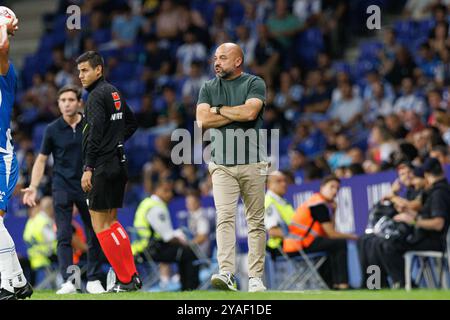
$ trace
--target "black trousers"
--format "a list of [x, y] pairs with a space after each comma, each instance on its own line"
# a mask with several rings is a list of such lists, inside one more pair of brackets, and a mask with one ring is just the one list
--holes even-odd
[[[327, 261], [319, 268], [319, 272], [329, 286], [336, 284], [348, 284], [347, 250], [347, 244], [345, 239], [332, 239], [321, 237], [317, 237], [308, 248], [303, 250], [307, 253], [311, 253], [323, 251], [327, 252]], [[299, 254], [295, 253], [293, 254], [288, 254], [291, 256]]]
[[415, 244], [411, 244], [405, 241], [395, 240], [385, 240], [379, 243], [376, 247], [376, 253], [381, 262], [383, 267], [391, 278], [394, 283], [399, 283], [403, 288], [405, 284], [404, 263], [403, 254], [407, 251], [413, 250], [420, 251], [425, 251], [429, 250], [436, 251], [443, 251], [443, 242], [434, 238], [424, 238]]
[[373, 234], [365, 234], [358, 239], [357, 244], [360, 266], [361, 266], [362, 280], [363, 278], [362, 286], [365, 287], [367, 283], [368, 277], [371, 275], [367, 272], [370, 265], [371, 266], [374, 265], [379, 267], [381, 274], [380, 285], [383, 289], [388, 287], [387, 277], [387, 273], [379, 256], [377, 253], [377, 247], [386, 240]]
[[193, 263], [197, 258], [194, 252], [188, 246], [184, 246], [180, 244], [157, 241], [149, 245], [148, 251], [153, 259], [158, 262], [171, 263], [177, 263], [180, 275], [181, 287], [183, 291], [190, 290], [195, 290], [199, 285], [199, 266]]
[[70, 194], [64, 190], [53, 190], [53, 194], [55, 214], [55, 219], [57, 230], [57, 255], [60, 272], [65, 282], [71, 274], [67, 274], [67, 268], [73, 264], [73, 256], [72, 239], [73, 233], [72, 220], [73, 204], [77, 207], [84, 225], [88, 248], [87, 257], [87, 277], [88, 281], [102, 280], [104, 278], [101, 269], [101, 264], [105, 259], [101, 248], [92, 226], [91, 220], [85, 197], [81, 194], [76, 195]]

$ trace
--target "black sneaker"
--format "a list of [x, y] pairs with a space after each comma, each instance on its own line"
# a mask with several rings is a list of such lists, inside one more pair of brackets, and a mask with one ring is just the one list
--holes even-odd
[[33, 289], [30, 283], [28, 281], [25, 286], [18, 288], [14, 288], [14, 290], [15, 294], [18, 299], [23, 299], [30, 298], [33, 293]]
[[126, 284], [121, 282], [122, 281], [118, 280], [117, 279], [116, 284], [107, 292], [114, 293], [137, 291], [142, 288], [142, 282], [138, 274], [134, 274], [130, 282]]
[[0, 291], [0, 300], [18, 300], [14, 292], [11, 292], [3, 288], [1, 288]]

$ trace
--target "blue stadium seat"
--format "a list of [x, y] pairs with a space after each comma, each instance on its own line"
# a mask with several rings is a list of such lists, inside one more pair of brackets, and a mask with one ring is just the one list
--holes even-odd
[[360, 51], [359, 59], [371, 60], [375, 58], [378, 59], [377, 55], [379, 51], [383, 48], [383, 43], [379, 41], [370, 41], [362, 43], [359, 47]]
[[111, 42], [111, 29], [107, 28], [103, 28], [105, 29], [100, 29], [92, 33], [92, 38], [97, 45], [109, 42], [110, 40]]

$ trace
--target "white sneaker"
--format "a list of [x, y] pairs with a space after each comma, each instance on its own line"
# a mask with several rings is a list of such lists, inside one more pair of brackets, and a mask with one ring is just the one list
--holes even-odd
[[222, 272], [218, 274], [214, 274], [211, 278], [212, 287], [218, 290], [231, 291], [237, 291], [237, 284], [234, 275], [228, 272]]
[[99, 280], [94, 280], [96, 281], [88, 281], [86, 287], [86, 291], [90, 294], [99, 294], [106, 293], [106, 291]]
[[77, 289], [74, 284], [70, 281], [67, 281], [63, 283], [61, 287], [56, 293], [57, 294], [73, 294], [77, 293]]
[[253, 277], [249, 279], [249, 287], [248, 291], [251, 292], [261, 292], [266, 291], [266, 288], [263, 283], [261, 279], [262, 278]]
[[108, 273], [107, 276], [106, 286], [107, 285], [106, 291], [108, 292], [115, 286], [116, 282], [116, 275], [113, 269], [111, 268], [110, 268]]

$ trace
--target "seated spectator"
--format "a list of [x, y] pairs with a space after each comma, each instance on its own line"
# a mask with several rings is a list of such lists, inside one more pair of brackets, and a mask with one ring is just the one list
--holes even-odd
[[187, 192], [186, 199], [186, 207], [189, 213], [188, 220], [188, 229], [192, 237], [191, 243], [199, 247], [204, 257], [210, 257], [211, 254], [210, 249], [210, 237], [209, 237], [211, 230], [210, 229], [211, 224], [208, 218], [207, 213], [201, 206], [200, 193], [196, 191], [192, 191]]
[[430, 49], [434, 51], [435, 53], [439, 52], [444, 49], [450, 45], [450, 40], [448, 39], [449, 31], [448, 27], [449, 29], [448, 23], [444, 22], [441, 22], [436, 24], [436, 25], [432, 31], [430, 36], [428, 42]]
[[280, 86], [279, 90], [275, 96], [273, 103], [276, 108], [280, 109], [280, 111], [284, 112], [287, 119], [292, 121], [294, 119], [296, 108], [301, 100], [303, 89], [301, 85], [292, 83], [291, 75], [287, 72], [282, 72], [280, 75]]
[[142, 128], [148, 128], [156, 126], [157, 124], [158, 113], [153, 110], [153, 100], [151, 95], [147, 94], [142, 97], [141, 101], [141, 107], [137, 113], [136, 111], [136, 119], [138, 123], [138, 126]]
[[281, 171], [275, 171], [268, 176], [267, 185], [267, 190], [265, 198], [265, 225], [269, 238], [267, 242], [267, 251], [271, 254], [272, 259], [281, 254], [280, 250], [282, 249], [283, 239], [286, 235], [289, 225], [294, 214], [294, 210], [290, 204], [283, 198], [287, 191], [287, 182], [286, 177]]
[[256, 46], [254, 50], [254, 62], [250, 65], [250, 69], [253, 73], [262, 77], [265, 79], [268, 87], [272, 87], [273, 83], [272, 79], [278, 70], [278, 64], [280, 60], [280, 53], [281, 49], [278, 43], [269, 36], [269, 32], [267, 26], [261, 23], [258, 27], [258, 40]]
[[201, 87], [205, 81], [210, 80], [203, 72], [202, 67], [202, 63], [199, 61], [193, 61], [190, 68], [190, 72], [189, 76], [183, 85], [182, 90], [182, 97], [188, 97], [190, 102], [196, 102], [199, 92]]
[[405, 140], [412, 141], [412, 137], [417, 133], [423, 131], [426, 127], [422, 120], [421, 116], [416, 112], [412, 110], [411, 110], [404, 112], [404, 114], [402, 120], [406, 129], [408, 130], [408, 133]]
[[141, 55], [139, 59], [141, 63], [142, 63], [147, 67], [154, 73], [154, 77], [157, 77], [161, 72], [162, 66], [166, 63], [172, 63], [171, 58], [167, 50], [159, 47], [158, 43], [158, 39], [155, 37], [148, 37], [145, 43], [145, 51]]
[[430, 157], [438, 159], [445, 172], [445, 166], [450, 165], [449, 150], [448, 146], [442, 145], [436, 145], [431, 149], [430, 153]]
[[413, 58], [410, 53], [406, 47], [401, 46], [396, 49], [395, 61], [384, 61], [382, 68], [382, 73], [385, 77], [393, 86], [397, 90], [402, 81], [403, 78], [407, 77], [412, 78], [416, 65]]
[[178, 62], [177, 70], [179, 74], [185, 75], [189, 75], [191, 66], [194, 61], [205, 61], [207, 57], [206, 47], [201, 43], [197, 41], [196, 36], [193, 32], [188, 30], [184, 35], [184, 42], [177, 50], [176, 55]]
[[169, 212], [167, 205], [173, 197], [172, 188], [172, 184], [166, 181], [163, 181], [158, 183], [152, 196], [143, 200], [137, 209], [134, 221], [134, 226], [139, 237], [132, 245], [133, 255], [140, 255], [146, 250], [155, 261], [166, 263], [177, 263], [179, 269], [181, 285], [181, 290], [193, 290], [197, 288], [199, 284], [199, 266], [192, 264], [197, 258], [189, 246], [185, 236], [180, 229], [175, 230], [173, 229]]
[[389, 164], [391, 161], [391, 157], [394, 152], [398, 150], [398, 143], [393, 137], [385, 126], [381, 125], [376, 125], [372, 128], [370, 136], [371, 146], [369, 150], [371, 157], [377, 164], [382, 165]]
[[450, 115], [442, 111], [437, 114], [436, 119], [436, 126], [441, 134], [443, 139], [447, 146], [450, 146]]
[[340, 88], [342, 93], [342, 99], [338, 102], [332, 103], [327, 113], [330, 119], [335, 119], [339, 120], [342, 125], [346, 128], [350, 128], [356, 125], [361, 119], [363, 111], [363, 103], [362, 99], [358, 96], [353, 95], [352, 85], [348, 82], [342, 83]]
[[384, 118], [386, 127], [394, 138], [397, 139], [402, 139], [406, 137], [408, 133], [408, 131], [403, 124], [400, 118], [397, 114], [389, 114]]
[[290, 151], [289, 150], [289, 155], [290, 165], [288, 169], [289, 172], [293, 175], [295, 182], [296, 185], [300, 185], [303, 183], [305, 176], [305, 168], [308, 162], [308, 159], [305, 154], [301, 149], [294, 149]]
[[267, 21], [267, 25], [270, 33], [273, 38], [280, 43], [280, 45], [286, 50], [290, 50], [294, 36], [304, 29], [304, 24], [294, 15], [290, 13], [288, 8], [288, 4], [286, 0], [277, 0], [275, 4], [275, 12]]
[[244, 65], [245, 69], [252, 65], [254, 61], [254, 57], [255, 49], [257, 42], [257, 38], [255, 37], [251, 37], [250, 31], [249, 31], [248, 27], [244, 25], [241, 25], [236, 28], [236, 32], [237, 38], [236, 44], [240, 46], [243, 50], [245, 59], [244, 60]]
[[419, 71], [424, 75], [426, 79], [431, 80], [435, 79], [437, 76], [436, 72], [439, 65], [439, 62], [434, 51], [433, 51], [428, 43], [423, 43], [420, 47], [418, 53], [419, 54], [418, 65]]
[[402, 288], [405, 284], [405, 271], [403, 254], [408, 251], [443, 251], [445, 247], [444, 241], [449, 222], [450, 202], [450, 187], [446, 179], [442, 168], [438, 160], [434, 158], [428, 158], [423, 165], [423, 169], [428, 190], [428, 192], [421, 211], [402, 213], [398, 214], [393, 218], [397, 222], [401, 222], [411, 226], [415, 226], [413, 235], [407, 238], [403, 241], [383, 241], [377, 248], [377, 252], [384, 268], [392, 279], [393, 283], [393, 288]]
[[416, 94], [414, 86], [413, 79], [409, 77], [402, 78], [402, 91], [400, 96], [396, 99], [394, 106], [394, 112], [400, 114], [400, 116], [404, 115], [406, 111], [413, 111], [421, 116], [425, 114], [425, 104], [423, 99]]
[[364, 112], [363, 116], [365, 124], [371, 124], [375, 122], [378, 117], [390, 115], [394, 112], [393, 103], [392, 104], [393, 99], [385, 95], [384, 87], [381, 82], [377, 81], [371, 85], [372, 96], [364, 100]]
[[[314, 194], [305, 202], [298, 207], [293, 217], [289, 226], [289, 233], [298, 236], [294, 238], [286, 237], [283, 242], [283, 250], [287, 253], [292, 256], [299, 254], [299, 250], [303, 250], [307, 253], [322, 251], [326, 251], [328, 256], [327, 263], [329, 270], [332, 274], [331, 287], [335, 289], [349, 289], [347, 267], [347, 245], [346, 240], [356, 240], [357, 236], [353, 234], [337, 232], [335, 226], [335, 218], [334, 213], [336, 209], [336, 204], [335, 200], [340, 186], [340, 180], [334, 176], [328, 176], [322, 180], [319, 192]], [[323, 274], [323, 269], [318, 270]]]
[[435, 125], [435, 121], [436, 113], [439, 111], [446, 111], [446, 107], [445, 103], [442, 98], [440, 91], [436, 89], [433, 89], [427, 92], [427, 104], [428, 104], [427, 108], [429, 113], [431, 113], [428, 118], [427, 124], [432, 126]]
[[[342, 98], [341, 84], [342, 84], [346, 82], [351, 82], [350, 80], [350, 76], [347, 72], [343, 71], [339, 71], [336, 75], [336, 86], [335, 84], [333, 91], [332, 89], [331, 103], [338, 102], [340, 102]], [[354, 84], [352, 87], [352, 89], [354, 96], [360, 96], [360, 89], [358, 85]]]
[[131, 10], [128, 5], [126, 5], [114, 15], [112, 19], [111, 34], [112, 32], [112, 41], [99, 45], [100, 50], [105, 50], [121, 48], [131, 46], [136, 39], [139, 31], [143, 23], [143, 19], [139, 16], [133, 15]]
[[179, 32], [179, 14], [178, 7], [175, 5], [173, 0], [163, 0], [160, 5], [158, 13], [156, 17], [156, 34], [159, 39], [165, 39], [174, 40], [178, 36]]
[[391, 28], [384, 28], [383, 39], [383, 47], [378, 54], [378, 56], [382, 62], [383, 63], [389, 62], [393, 62], [395, 59], [395, 53], [397, 48], [396, 37], [395, 31]]
[[326, 85], [323, 79], [321, 72], [318, 70], [311, 70], [306, 77], [304, 94], [301, 103], [303, 107], [303, 111], [306, 113], [315, 113], [322, 114], [326, 113], [329, 107], [330, 103], [331, 93], [329, 89]]
[[39, 206], [29, 209], [29, 217], [25, 226], [23, 234], [23, 239], [27, 246], [27, 253], [31, 264], [31, 268], [35, 273], [35, 285], [39, 285], [45, 278], [48, 274], [47, 269], [51, 267], [52, 262], [56, 262], [56, 233], [54, 229], [54, 215], [52, 201], [51, 197], [45, 197], [41, 199]]
[[436, 73], [436, 78], [434, 79], [438, 88], [443, 88], [441, 87], [447, 86], [447, 88], [450, 84], [450, 45], [439, 51], [439, 58], [440, 58]]

